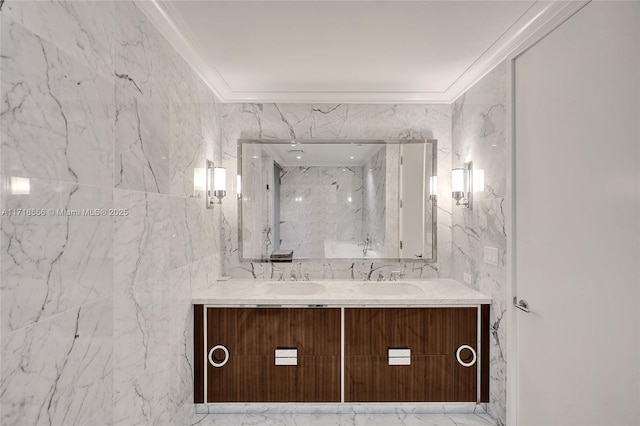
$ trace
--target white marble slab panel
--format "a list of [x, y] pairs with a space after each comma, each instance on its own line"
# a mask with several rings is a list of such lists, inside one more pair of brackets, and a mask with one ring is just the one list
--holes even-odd
[[129, 189], [168, 194], [170, 185], [169, 171], [170, 165], [169, 159], [170, 143], [168, 117], [162, 114], [161, 109], [147, 103], [134, 95], [130, 95], [117, 87], [116, 94], [115, 147], [114, 184], [115, 188]]
[[3, 173], [20, 176], [44, 178], [95, 185], [110, 186], [112, 181], [114, 126], [114, 86], [111, 80], [86, 67], [51, 44], [2, 14], [2, 59], [1, 63], [2, 95], [2, 161]]
[[[35, 179], [20, 178], [29, 183], [29, 194], [12, 194], [11, 177], [3, 176], [2, 181], [6, 190], [2, 192], [2, 204], [7, 213], [0, 218], [2, 229], [2, 281], [0, 289], [2, 293], [2, 333], [10, 332], [94, 300], [112, 295], [113, 263], [112, 241], [113, 237], [113, 218], [108, 216], [87, 216], [83, 210], [96, 210], [107, 211], [112, 205], [112, 190], [94, 187]], [[20, 214], [19, 209], [28, 209]], [[31, 216], [27, 211], [35, 212]]]
[[84, 66], [109, 78], [113, 78], [113, 57], [114, 13], [114, 2], [100, 1], [34, 1], [26, 0], [24, 1], [9, 1], [3, 2], [2, 13], [21, 25], [44, 40], [55, 45], [59, 49], [79, 62]]
[[114, 6], [115, 26], [113, 47], [114, 51], [114, 73], [119, 89], [134, 95], [143, 97], [147, 103], [157, 108], [162, 116], [169, 116], [170, 112], [169, 86], [172, 78], [169, 71], [176, 54], [166, 40], [142, 13], [133, 1], [113, 1]]
[[[506, 424], [506, 370], [507, 366], [506, 325], [505, 317], [508, 304], [507, 295], [507, 275], [506, 271], [507, 245], [505, 206], [508, 201], [506, 191], [506, 174], [507, 160], [506, 147], [507, 95], [506, 64], [501, 64], [458, 99], [453, 106], [453, 162], [455, 168], [466, 161], [472, 160], [474, 169], [484, 171], [485, 189], [474, 193], [473, 211], [454, 206], [453, 217], [453, 278], [460, 280], [465, 272], [472, 276], [471, 287], [492, 296], [493, 302], [490, 319], [491, 331], [490, 363], [491, 367], [489, 413], [497, 419], [500, 425]], [[484, 260], [484, 247], [498, 248], [498, 266], [488, 265]]]
[[94, 414], [110, 404], [112, 385], [112, 326], [111, 298], [104, 298], [83, 306], [74, 308], [36, 324], [2, 336], [2, 379], [1, 387], [2, 425], [49, 424], [53, 425], [74, 424], [85, 424]]

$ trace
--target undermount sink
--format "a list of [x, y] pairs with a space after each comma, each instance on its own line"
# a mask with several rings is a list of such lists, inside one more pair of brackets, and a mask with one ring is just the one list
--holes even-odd
[[389, 282], [373, 282], [356, 286], [356, 291], [363, 294], [372, 295], [392, 296], [399, 295], [418, 295], [423, 293], [422, 289], [415, 285], [410, 283], [396, 282], [393, 281]]
[[274, 283], [269, 283], [264, 285], [263, 288], [267, 294], [286, 296], [289, 295], [312, 295], [321, 293], [325, 291], [325, 286], [321, 284], [310, 282], [276, 282]]

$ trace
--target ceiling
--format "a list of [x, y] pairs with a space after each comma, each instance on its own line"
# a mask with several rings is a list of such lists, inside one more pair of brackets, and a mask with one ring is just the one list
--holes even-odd
[[503, 59], [535, 28], [547, 22], [561, 9], [564, 2], [518, 1], [180, 1], [155, 1], [139, 2], [139, 6], [223, 102], [318, 102], [343, 103], [450, 103]]

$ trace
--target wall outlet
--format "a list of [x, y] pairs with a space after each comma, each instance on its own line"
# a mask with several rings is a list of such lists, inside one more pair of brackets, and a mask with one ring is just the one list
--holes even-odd
[[463, 273], [463, 279], [464, 283], [468, 284], [472, 284], [472, 278], [471, 274], [467, 273]]
[[498, 266], [498, 249], [493, 247], [486, 247], [485, 245], [484, 250], [484, 262], [491, 265], [496, 266]]

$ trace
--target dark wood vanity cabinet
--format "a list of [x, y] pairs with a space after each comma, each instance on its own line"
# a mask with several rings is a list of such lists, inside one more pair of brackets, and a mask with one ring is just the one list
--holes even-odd
[[[477, 307], [413, 308], [226, 308], [195, 305], [194, 316], [195, 334], [194, 345], [195, 403], [248, 402], [428, 402], [488, 402], [489, 398], [489, 304]], [[344, 335], [341, 334], [341, 314], [344, 322]], [[341, 379], [345, 393], [341, 396]], [[218, 345], [225, 346], [212, 351]]]
[[[206, 308], [206, 330], [200, 331], [207, 339], [199, 344], [209, 351], [217, 345], [222, 345], [228, 352], [228, 359], [222, 347], [211, 354], [211, 359], [215, 364], [225, 364], [216, 368], [209, 361], [209, 353], [199, 348], [196, 340], [196, 366], [206, 364], [206, 384], [196, 382], [196, 402], [208, 402], [340, 402], [340, 309], [290, 308]], [[288, 355], [294, 350], [296, 356], [276, 360], [276, 349]], [[204, 318], [198, 318], [198, 309], [205, 310], [196, 305], [196, 327], [204, 322]]]
[[478, 309], [474, 307], [464, 308], [367, 308], [345, 309], [345, 402], [481, 402], [488, 401], [488, 377], [482, 377], [481, 382], [487, 381], [486, 389], [487, 395], [478, 394], [478, 361], [487, 357], [478, 353]]

